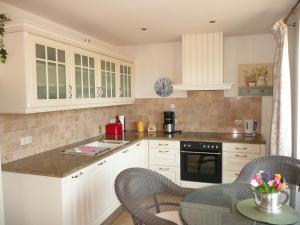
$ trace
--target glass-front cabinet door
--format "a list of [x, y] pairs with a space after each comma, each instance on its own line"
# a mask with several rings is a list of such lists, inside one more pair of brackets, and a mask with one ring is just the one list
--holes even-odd
[[35, 43], [35, 68], [36, 74], [35, 72], [36, 78], [36, 93], [37, 100], [56, 99], [68, 99], [67, 92], [67, 88], [66, 51], [63, 49], [52, 46], [39, 43]]
[[116, 72], [117, 66], [116, 68], [116, 63], [113, 59], [107, 58], [101, 58], [100, 61], [101, 84], [100, 89], [100, 95], [102, 99], [111, 99], [116, 98], [117, 94], [116, 92], [117, 88], [116, 80]]
[[132, 96], [132, 65], [126, 64], [121, 62], [120, 65], [120, 79], [119, 83], [120, 85], [119, 89], [120, 91], [119, 96], [122, 98], [131, 98]]
[[75, 98], [78, 99], [96, 99], [96, 76], [95, 71], [96, 73], [95, 62], [96, 61], [95, 57], [87, 54], [77, 53], [78, 52], [74, 53], [74, 66], [75, 94]]

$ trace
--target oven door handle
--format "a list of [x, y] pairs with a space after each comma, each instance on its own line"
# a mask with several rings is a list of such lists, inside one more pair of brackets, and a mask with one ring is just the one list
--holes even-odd
[[220, 155], [223, 153], [219, 153], [207, 152], [200, 152], [186, 151], [181, 151], [181, 153], [186, 153], [201, 154], [216, 155]]

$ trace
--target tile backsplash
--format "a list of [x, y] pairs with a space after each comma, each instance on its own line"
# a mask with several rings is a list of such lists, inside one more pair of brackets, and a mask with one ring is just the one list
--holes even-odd
[[[0, 114], [0, 147], [2, 155], [2, 163], [8, 162], [79, 141], [98, 135], [98, 125], [104, 127], [114, 115], [123, 114], [126, 116], [126, 129], [135, 129], [134, 123], [138, 120], [143, 120], [146, 125], [151, 121], [156, 124], [157, 130], [162, 130], [163, 116], [163, 111], [170, 110], [170, 105], [175, 104], [175, 110], [177, 122], [176, 130], [207, 132], [242, 132], [244, 127], [235, 125], [234, 121], [252, 118], [261, 121], [261, 97], [224, 97], [223, 91], [194, 91], [188, 93], [188, 98], [171, 98], [137, 99], [133, 105], [117, 106], [97, 108], [72, 110], [32, 114], [23, 115], [9, 114]], [[32, 136], [32, 144], [20, 146], [20, 137]]]

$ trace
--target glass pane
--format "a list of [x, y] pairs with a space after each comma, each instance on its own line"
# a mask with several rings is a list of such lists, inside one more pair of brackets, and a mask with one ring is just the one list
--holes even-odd
[[55, 48], [47, 47], [47, 59], [49, 60], [56, 61], [56, 49]]
[[129, 75], [128, 80], [128, 97], [131, 97], [131, 78]]
[[46, 66], [45, 62], [36, 60], [36, 66], [37, 84], [37, 98], [40, 99], [46, 99], [47, 97], [47, 91], [46, 74]]
[[45, 58], [45, 46], [37, 44], [36, 45], [36, 58], [46, 59]]
[[54, 63], [50, 63], [49, 61], [48, 66], [48, 93], [49, 99], [57, 99], [57, 83], [56, 68], [56, 64]]
[[112, 63], [111, 66], [112, 67], [111, 70], [113, 72], [115, 72], [115, 63]]
[[128, 74], [131, 75], [131, 67], [128, 67]]
[[95, 75], [94, 70], [90, 70], [90, 98], [95, 98]]
[[116, 92], [115, 77], [115, 73], [113, 73], [112, 76], [112, 97], [116, 97]]
[[111, 97], [111, 77], [110, 72], [107, 72], [107, 97]]
[[58, 68], [58, 77], [59, 93], [59, 98], [62, 99], [66, 99], [66, 69], [65, 65], [60, 65], [59, 63]]
[[120, 75], [120, 97], [123, 97], [124, 90], [124, 86], [123, 75]]
[[121, 64], [120, 69], [120, 73], [123, 74], [123, 66]]
[[85, 98], [89, 98], [89, 80], [88, 73], [88, 69], [83, 69], [83, 97]]
[[58, 58], [58, 62], [66, 63], [65, 62], [65, 51], [61, 50], [57, 50]]
[[101, 70], [105, 70], [105, 61], [101, 60]]
[[124, 74], [127, 74], [127, 66], [124, 66]]
[[83, 66], [88, 67], [88, 57], [86, 56], [82, 56], [82, 64]]
[[89, 57], [89, 66], [90, 68], [94, 68], [94, 58]]
[[124, 97], [128, 97], [127, 88], [127, 76], [124, 76]]
[[75, 70], [75, 75], [76, 91], [76, 98], [82, 98], [82, 87], [81, 72], [81, 68], [76, 67]]
[[81, 56], [79, 54], [75, 54], [75, 65], [79, 65], [80, 67], [81, 63]]
[[103, 92], [102, 97], [106, 97], [106, 77], [105, 72], [101, 72], [101, 81]]
[[106, 62], [106, 70], [108, 71], [112, 70], [110, 68], [110, 62]]

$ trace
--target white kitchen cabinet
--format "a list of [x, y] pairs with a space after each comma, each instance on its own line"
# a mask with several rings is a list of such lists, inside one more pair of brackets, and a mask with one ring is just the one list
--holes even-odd
[[149, 168], [167, 177], [174, 182], [178, 184], [180, 184], [180, 142], [178, 141], [155, 140], [154, 140], [149, 140]]
[[[30, 113], [82, 108], [127, 104], [133, 103], [132, 90], [127, 88], [133, 83], [133, 69], [130, 69], [131, 74], [129, 74], [127, 69], [126, 80], [127, 86], [126, 95], [131, 95], [124, 98], [119, 96], [119, 81], [121, 76], [125, 76], [120, 74], [120, 65], [131, 65], [133, 68], [132, 60], [116, 53], [110, 52], [105, 52], [99, 48], [79, 41], [70, 39], [49, 30], [27, 23], [17, 23], [6, 25], [6, 47], [9, 53], [8, 62], [0, 66], [0, 113]], [[104, 69], [99, 65], [104, 62]]]
[[223, 156], [222, 154], [223, 168], [222, 172], [223, 178], [222, 177], [223, 183], [230, 183], [234, 181], [238, 176], [240, 172], [247, 163], [257, 158], [265, 156], [265, 145], [257, 144], [232, 143], [223, 143]]
[[223, 32], [215, 32], [212, 33], [186, 34], [182, 36], [182, 84], [174, 85], [174, 90], [220, 90], [229, 89], [232, 84], [225, 84], [223, 81]]
[[122, 62], [121, 61], [119, 71], [120, 69], [120, 76], [119, 83], [120, 81], [119, 90], [119, 95], [121, 98], [130, 99], [133, 97], [133, 65], [129, 63]]
[[114, 154], [91, 165], [63, 178], [40, 176], [7, 172], [3, 172], [4, 182], [4, 189], [5, 219], [6, 225], [37, 225], [41, 224], [46, 225], [98, 225], [104, 222], [120, 205], [116, 197], [114, 187], [115, 178], [124, 169], [132, 167], [145, 167], [147, 141], [140, 141]]

